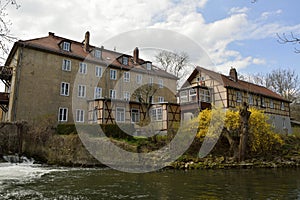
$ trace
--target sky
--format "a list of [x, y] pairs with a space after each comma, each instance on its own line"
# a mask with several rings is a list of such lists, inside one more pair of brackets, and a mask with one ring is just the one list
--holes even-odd
[[141, 48], [141, 54], [151, 60], [149, 49], [164, 49], [177, 52], [183, 51], [189, 54], [191, 64], [209, 68], [222, 73], [227, 74], [232, 66], [241, 74], [267, 73], [279, 68], [288, 68], [300, 74], [300, 69], [298, 65], [300, 58], [300, 54], [295, 54], [294, 49], [298, 45], [288, 44], [279, 44], [277, 34], [290, 34], [291, 32], [300, 37], [299, 0], [258, 0], [255, 4], [248, 0], [129, 0], [123, 1], [109, 0], [53, 0], [49, 1], [41, 0], [17, 0], [21, 7], [17, 9], [11, 5], [6, 9], [10, 23], [11, 34], [19, 39], [23, 40], [47, 36], [49, 32], [53, 32], [57, 35], [78, 41], [83, 41], [85, 32], [90, 31], [92, 44], [121, 52], [131, 52], [137, 46]]

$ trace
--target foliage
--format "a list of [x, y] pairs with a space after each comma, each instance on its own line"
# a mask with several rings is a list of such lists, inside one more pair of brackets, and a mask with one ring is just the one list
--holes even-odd
[[75, 124], [59, 124], [58, 123], [57, 128], [56, 130], [57, 134], [62, 135], [77, 134], [76, 128]]
[[[277, 149], [277, 148], [282, 146], [283, 142], [280, 136], [272, 131], [272, 127], [267, 122], [268, 118], [262, 111], [252, 108], [250, 108], [251, 114], [249, 121], [249, 142], [250, 152], [259, 154], [272, 151]], [[199, 129], [197, 134], [197, 138], [203, 141], [203, 138], [206, 136], [210, 126], [214, 126], [211, 123], [213, 112], [220, 112], [218, 111], [212, 111], [207, 109], [200, 112], [198, 117], [192, 120], [191, 124], [196, 125], [195, 121], [198, 121]], [[240, 129], [240, 120], [239, 111], [227, 110], [225, 119], [224, 128], [230, 133], [231, 137], [235, 138], [239, 137]]]

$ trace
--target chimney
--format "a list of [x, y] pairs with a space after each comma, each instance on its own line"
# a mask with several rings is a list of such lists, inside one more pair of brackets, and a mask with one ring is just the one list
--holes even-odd
[[139, 59], [139, 51], [138, 47], [136, 47], [133, 52], [133, 59], [135, 64], [137, 64]]
[[88, 30], [85, 34], [84, 46], [84, 50], [87, 52], [89, 52], [90, 40], [90, 33]]
[[55, 33], [51, 32], [47, 33], [50, 35], [48, 36], [55, 36]]
[[236, 82], [238, 81], [238, 78], [236, 69], [231, 67], [230, 71], [229, 76], [230, 79]]

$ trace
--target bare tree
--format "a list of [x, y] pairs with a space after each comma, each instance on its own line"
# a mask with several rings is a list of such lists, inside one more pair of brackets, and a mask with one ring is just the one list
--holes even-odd
[[269, 73], [265, 74], [259, 73], [251, 75], [247, 76], [249, 77], [243, 76], [239, 76], [240, 79], [250, 82], [263, 86], [279, 94], [285, 98], [289, 100], [294, 101], [300, 94], [300, 80], [298, 74], [294, 71], [296, 70], [286, 69], [279, 69], [281, 68], [273, 70]]
[[[3, 56], [9, 52], [9, 50], [7, 44], [14, 41], [16, 38], [10, 34], [10, 30], [9, 27], [11, 23], [7, 18], [7, 14], [6, 10], [7, 6], [12, 5], [16, 7], [17, 10], [20, 6], [17, 2], [16, 0], [6, 0], [4, 1], [0, 1], [0, 47]], [[2, 55], [1, 58], [3, 59]]]
[[[286, 34], [284, 33], [281, 35], [280, 35], [277, 33], [278, 40], [277, 41], [281, 44], [285, 44], [290, 43], [295, 45], [296, 44], [300, 44], [300, 38], [294, 36], [294, 35], [291, 31], [290, 36], [286, 36]], [[297, 48], [295, 48], [295, 53], [300, 53], [300, 50]]]
[[189, 61], [189, 57], [187, 53], [183, 52], [179, 53], [166, 51], [164, 50], [162, 51], [160, 51], [156, 56], [155, 54], [156, 61], [160, 64], [160, 68], [165, 71], [174, 75], [180, 79], [185, 76], [186, 70], [187, 65]]

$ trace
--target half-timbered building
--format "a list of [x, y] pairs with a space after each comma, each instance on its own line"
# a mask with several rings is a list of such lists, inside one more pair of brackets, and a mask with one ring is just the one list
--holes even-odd
[[265, 87], [241, 80], [238, 79], [236, 68], [231, 68], [228, 76], [201, 67], [197, 67], [192, 73], [179, 91], [178, 93], [181, 106], [181, 111], [182, 119], [189, 119], [197, 115], [202, 109], [211, 108], [212, 105], [228, 109], [232, 109], [240, 107], [245, 102], [250, 106], [262, 110], [269, 115], [269, 122], [274, 127], [277, 132], [286, 133], [291, 133], [290, 116], [290, 102], [278, 94], [270, 90]]

